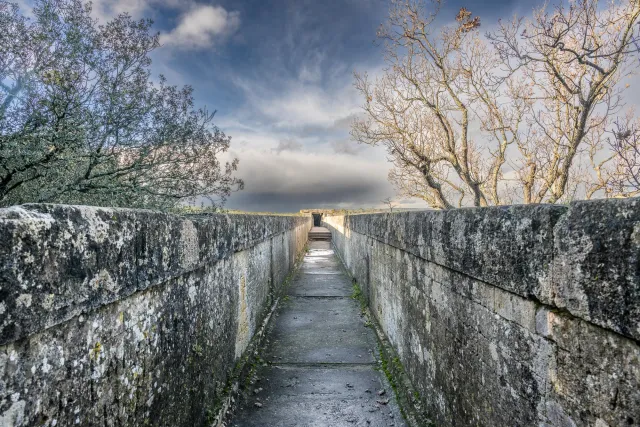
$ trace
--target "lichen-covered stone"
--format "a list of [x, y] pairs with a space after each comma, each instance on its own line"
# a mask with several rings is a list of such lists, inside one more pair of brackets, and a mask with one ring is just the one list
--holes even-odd
[[[553, 229], [555, 224], [566, 211], [566, 207], [551, 205], [535, 205], [485, 208], [469, 208], [445, 211], [402, 212], [391, 215], [387, 214], [354, 215], [343, 217], [347, 229], [370, 237], [413, 254], [421, 258], [458, 271], [463, 271], [468, 275], [487, 282], [499, 285], [506, 290], [526, 296], [539, 294], [541, 286], [549, 280], [548, 276], [553, 255]], [[327, 217], [326, 221], [335, 221], [335, 217]]]
[[572, 203], [566, 215], [561, 218], [554, 230], [554, 246], [555, 252], [550, 293], [553, 298], [553, 305], [564, 308], [576, 316], [640, 341], [640, 198], [633, 199], [603, 200]]
[[547, 407], [553, 409], [546, 414], [550, 421], [559, 413], [579, 426], [635, 426], [640, 420], [640, 349], [638, 343], [566, 314], [550, 312], [547, 318], [550, 336], [557, 348], [555, 366], [547, 400]]
[[146, 425], [183, 426], [202, 425], [214, 415], [233, 366], [245, 349], [305, 242], [312, 218], [241, 215], [213, 215], [182, 217], [146, 211], [51, 205], [26, 205], [0, 210], [0, 292], [2, 296], [0, 358], [0, 426], [34, 425]]
[[360, 284], [381, 327], [396, 350], [430, 417], [440, 426], [468, 425], [577, 426], [609, 427], [640, 423], [640, 238], [640, 199], [572, 203], [569, 207], [540, 205], [389, 214], [324, 216], [324, 225], [330, 229], [337, 252]]
[[182, 217], [148, 211], [56, 205], [24, 205], [0, 210], [0, 295], [2, 319], [0, 323], [0, 345], [4, 344], [71, 318], [84, 311], [95, 308], [220, 260], [297, 226], [308, 223], [309, 217], [297, 217], [240, 215], [213, 215]]

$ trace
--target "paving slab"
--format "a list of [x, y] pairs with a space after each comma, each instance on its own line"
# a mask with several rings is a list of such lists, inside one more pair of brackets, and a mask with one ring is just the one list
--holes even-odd
[[376, 346], [374, 331], [365, 326], [357, 305], [350, 298], [305, 298], [295, 297], [286, 302], [287, 306], [277, 318], [271, 334], [272, 345], [265, 354], [268, 361], [281, 363], [373, 363]]
[[[359, 367], [299, 367], [283, 366], [267, 367], [262, 372], [264, 377], [254, 385], [256, 392], [249, 401], [246, 409], [234, 421], [233, 425], [240, 427], [267, 426], [360, 426], [364, 427], [403, 426], [402, 417], [394, 398], [386, 383], [372, 366], [367, 365]], [[379, 390], [385, 390], [384, 395], [378, 395]]]
[[301, 274], [334, 274], [346, 276], [341, 263], [339, 259], [332, 250], [326, 249], [312, 249], [304, 258], [300, 271]]
[[322, 264], [311, 264], [301, 267], [300, 271], [304, 274], [323, 274], [340, 275], [344, 274], [341, 267], [338, 265], [332, 265], [328, 263]]
[[331, 255], [332, 253], [330, 250], [326, 249], [311, 249], [313, 250], [309, 250], [305, 257], [305, 260], [309, 260], [314, 258], [317, 257], [326, 257], [327, 255]]
[[309, 250], [307, 254], [308, 255], [313, 253], [314, 251], [319, 250], [329, 250], [333, 252], [333, 249], [331, 241], [309, 241], [308, 244]]
[[337, 258], [332, 259], [319, 256], [312, 256], [305, 259], [305, 263], [301, 268], [301, 272], [304, 273], [308, 272], [310, 270], [314, 270], [318, 273], [324, 273], [326, 270], [323, 269], [335, 270], [342, 275], [342, 266]]
[[347, 277], [343, 275], [332, 275], [310, 274], [301, 273], [296, 276], [289, 291], [289, 295], [294, 296], [321, 297], [348, 297], [352, 295], [353, 291], [353, 285], [351, 280]]

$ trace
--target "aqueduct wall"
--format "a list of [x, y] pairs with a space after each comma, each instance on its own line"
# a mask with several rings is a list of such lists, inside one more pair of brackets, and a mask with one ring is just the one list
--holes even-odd
[[217, 414], [230, 381], [230, 374], [259, 327], [306, 243], [312, 217], [292, 216], [212, 215], [182, 217], [146, 211], [51, 205], [25, 205], [0, 210], [0, 425], [88, 426], [145, 425], [187, 426], [203, 425]]
[[333, 243], [348, 269], [363, 289], [374, 317], [394, 348], [414, 389], [419, 393], [419, 405], [437, 426], [625, 426], [640, 425], [640, 199], [572, 203], [569, 207], [547, 205], [468, 209], [388, 214], [371, 214], [324, 217], [324, 225], [332, 231]]
[[[640, 424], [640, 199], [572, 203], [569, 207], [547, 205], [324, 217], [340, 256], [365, 293], [374, 316], [395, 351], [415, 391], [422, 410], [439, 426], [467, 425], [626, 426]], [[146, 211], [50, 205], [24, 205], [0, 211], [0, 425], [202, 425], [215, 416], [235, 365], [243, 357], [305, 244], [312, 217], [223, 215], [175, 216]]]

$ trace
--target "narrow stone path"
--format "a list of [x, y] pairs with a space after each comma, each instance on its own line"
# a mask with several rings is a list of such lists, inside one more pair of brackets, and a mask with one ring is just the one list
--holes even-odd
[[254, 394], [239, 411], [231, 425], [239, 427], [270, 426], [307, 426], [311, 427], [336, 426], [406, 426], [383, 372], [376, 370], [378, 350], [375, 334], [360, 315], [358, 303], [351, 298], [352, 284], [334, 253], [330, 241], [309, 241], [310, 248], [288, 291], [288, 297], [280, 311], [271, 330], [270, 341], [263, 358], [269, 364], [259, 369]]

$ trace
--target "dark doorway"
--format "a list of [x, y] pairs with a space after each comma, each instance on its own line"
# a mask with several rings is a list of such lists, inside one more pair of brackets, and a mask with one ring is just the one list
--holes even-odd
[[322, 214], [320, 213], [314, 213], [312, 214], [313, 218], [314, 226], [319, 227], [321, 226]]

